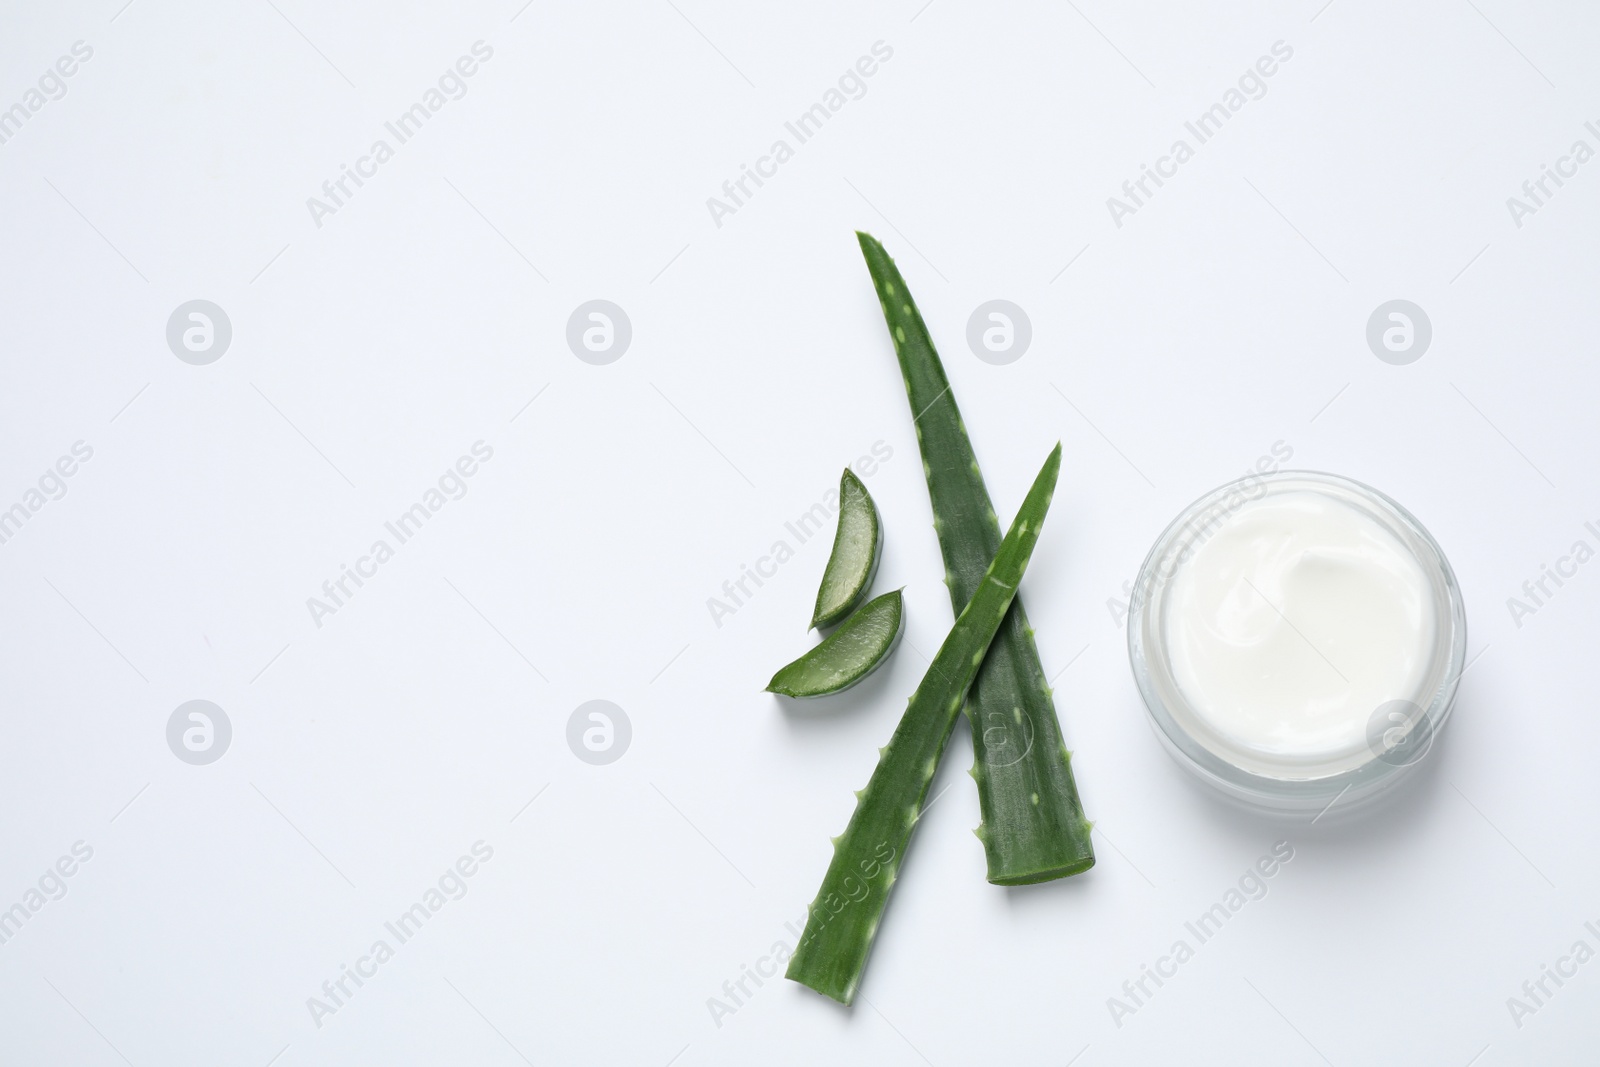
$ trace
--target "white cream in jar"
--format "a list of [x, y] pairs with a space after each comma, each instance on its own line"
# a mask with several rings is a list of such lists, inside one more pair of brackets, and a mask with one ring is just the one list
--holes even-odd
[[1286, 811], [1315, 807], [1337, 793], [1372, 793], [1413, 763], [1443, 723], [1460, 673], [1466, 633], [1459, 592], [1442, 552], [1414, 518], [1382, 494], [1349, 480], [1311, 472], [1281, 472], [1224, 486], [1191, 505], [1162, 536], [1148, 558], [1135, 589], [1129, 635], [1135, 674], [1154, 722], [1170, 749], [1203, 778], [1234, 796]]

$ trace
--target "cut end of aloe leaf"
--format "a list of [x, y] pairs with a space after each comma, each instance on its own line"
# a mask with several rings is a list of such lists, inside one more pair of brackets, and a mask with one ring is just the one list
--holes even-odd
[[839, 491], [840, 506], [835, 540], [819, 589], [811, 624], [812, 629], [829, 627], [846, 618], [864, 598], [878, 569], [883, 545], [882, 524], [875, 504], [863, 482], [847, 467], [841, 477]]
[[884, 663], [897, 645], [904, 628], [903, 596], [899, 589], [870, 601], [857, 610], [826, 639], [804, 655], [779, 670], [764, 690], [793, 698], [818, 697], [840, 692], [857, 684]]
[[792, 957], [785, 977], [843, 1005], [850, 1006], [859, 987], [860, 973], [851, 974], [838, 968], [815, 971], [802, 966], [797, 967]]
[[1019, 886], [1037, 884], [1082, 873], [1092, 868], [1095, 864], [1095, 857], [1091, 854], [1077, 862], [1032, 872], [1021, 872], [999, 877], [992, 876], [987, 879], [990, 884], [1005, 886]]

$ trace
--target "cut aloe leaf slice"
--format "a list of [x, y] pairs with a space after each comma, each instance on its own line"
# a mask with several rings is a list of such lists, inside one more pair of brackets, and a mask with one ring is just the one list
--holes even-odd
[[858, 683], [886, 660], [898, 642], [903, 628], [903, 605], [901, 592], [897, 590], [885, 594], [863, 605], [826, 639], [798, 659], [779, 670], [766, 687], [767, 691], [795, 698], [818, 697], [842, 691]]
[[840, 506], [837, 530], [831, 554], [821, 582], [811, 623], [812, 628], [828, 627], [844, 619], [864, 599], [878, 568], [882, 551], [882, 527], [876, 506], [865, 486], [853, 472], [846, 467], [841, 477], [839, 489]]

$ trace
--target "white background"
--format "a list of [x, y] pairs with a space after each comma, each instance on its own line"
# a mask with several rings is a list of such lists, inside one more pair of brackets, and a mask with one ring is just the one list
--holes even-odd
[[[0, 909], [11, 906], [80, 839], [94, 855], [0, 950], [0, 1060], [8, 1064], [871, 1063], [1565, 1064], [1594, 1062], [1600, 963], [1589, 963], [1519, 1028], [1505, 1003], [1597, 921], [1594, 654], [1600, 565], [1589, 565], [1517, 627], [1505, 604], [1600, 519], [1593, 408], [1600, 163], [1591, 163], [1518, 228], [1505, 202], [1600, 119], [1599, 21], [1584, 5], [1483, 0], [1179, 5], [906, 2], [751, 7], [705, 0], [324, 5], [298, 0], [112, 1], [0, 7], [0, 107], [10, 107], [79, 39], [94, 55], [0, 150], [0, 509], [12, 505], [79, 439], [94, 455], [0, 550]], [[1416, 786], [1377, 820], [1279, 826], [1228, 810], [1190, 785], [1147, 727], [1110, 609], [1158, 531], [1188, 500], [1253, 466], [1281, 441], [1300, 465], [1366, 480], [1409, 506], [1450, 554], [1468, 600], [1472, 656], [1453, 721]], [[1065, 443], [1064, 475], [1024, 590], [1097, 839], [1099, 865], [1080, 878], [1018, 890], [986, 884], [964, 724], [950, 746], [853, 1011], [775, 979], [719, 1020], [707, 1005], [802, 918], [853, 802], [950, 617], [909, 411], [852, 229], [871, 229], [899, 260], [941, 349], [998, 510], [1008, 519], [1052, 443]], [[879, 590], [906, 585], [909, 639], [886, 669], [843, 697], [795, 708], [759, 692], [772, 670], [800, 652], [828, 537], [815, 539], [718, 627], [706, 605], [880, 439], [894, 454], [869, 481], [888, 529]], [[481, 439], [494, 457], [351, 601], [317, 627], [305, 603]], [[1116, 1025], [1106, 1005], [1279, 839], [1296, 858], [1136, 1014]], [[495, 852], [453, 900], [319, 1028], [306, 1003], [479, 839]], [[1105, 203], [1281, 39], [1294, 56], [1143, 208], [1116, 227]], [[480, 39], [494, 56], [341, 210], [315, 224], [306, 203]], [[705, 204], [879, 40], [894, 57], [735, 214], [715, 225]], [[963, 341], [968, 315], [992, 297], [1016, 301], [1032, 317], [1033, 347], [1008, 367], [979, 362]], [[1433, 346], [1409, 367], [1380, 363], [1364, 341], [1367, 316], [1392, 297], [1416, 301], [1433, 321]], [[594, 297], [626, 309], [634, 341], [611, 366], [581, 363], [564, 342], [567, 316]], [[196, 697], [224, 707], [235, 736], [218, 763], [190, 767], [166, 746], [167, 717]], [[195, 297], [225, 308], [234, 340], [218, 362], [191, 367], [166, 347], [167, 316]], [[564, 740], [573, 708], [600, 697], [627, 711], [632, 746], [607, 767], [580, 762]]]

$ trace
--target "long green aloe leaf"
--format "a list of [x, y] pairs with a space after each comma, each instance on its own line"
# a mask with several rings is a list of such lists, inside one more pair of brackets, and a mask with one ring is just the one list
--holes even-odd
[[853, 999], [884, 909], [939, 760], [967, 692], [1008, 609], [1031, 556], [1058, 477], [1061, 451], [1059, 444], [1046, 461], [980, 583], [935, 656], [878, 763], [843, 834], [834, 840], [834, 855], [815, 900], [810, 904], [806, 926], [786, 972], [787, 977], [848, 1005]]
[[[982, 822], [977, 831], [986, 851], [988, 881], [1003, 885], [1028, 884], [1080, 873], [1095, 864], [1089, 824], [1083, 813], [1051, 695], [1021, 599], [1014, 602], [972, 688], [967, 704], [975, 754], [972, 774], [977, 782]], [[895, 345], [923, 461], [953, 609], [959, 614], [976, 592], [1000, 542], [999, 525], [947, 377], [927, 329], [897, 267], [877, 239], [860, 232], [858, 238]]]

